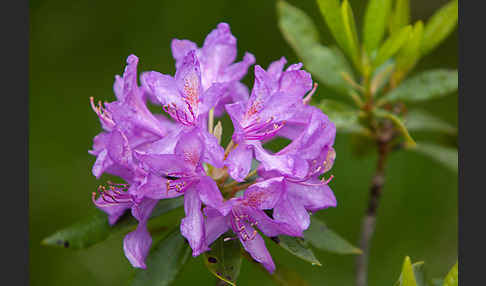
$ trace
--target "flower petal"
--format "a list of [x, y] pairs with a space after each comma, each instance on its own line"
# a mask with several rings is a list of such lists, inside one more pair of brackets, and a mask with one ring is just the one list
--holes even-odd
[[222, 215], [226, 215], [231, 210], [231, 206], [227, 204], [224, 204], [224, 200], [218, 187], [215, 181], [211, 177], [207, 176], [202, 176], [197, 186], [197, 188], [199, 193], [199, 197], [204, 204], [218, 210]]
[[210, 134], [207, 130], [203, 129], [199, 129], [199, 133], [202, 138], [204, 149], [203, 157], [203, 161], [217, 168], [223, 168], [224, 152], [224, 148], [218, 143], [218, 139], [212, 134]]
[[283, 194], [282, 198], [277, 204], [274, 209], [273, 216], [276, 221], [288, 223], [289, 225], [298, 226], [302, 231], [308, 228], [310, 224], [310, 218], [308, 213], [304, 206], [300, 201], [296, 201], [292, 198], [286, 194]]
[[252, 185], [245, 191], [243, 199], [247, 205], [259, 209], [272, 209], [279, 200], [284, 188], [283, 177], [279, 177], [275, 178], [269, 179], [261, 181]]
[[245, 178], [249, 173], [251, 166], [253, 154], [252, 146], [244, 143], [240, 143], [236, 148], [231, 151], [225, 161], [225, 164], [228, 168], [228, 172], [233, 179], [239, 182], [243, 182]]
[[184, 199], [184, 206], [186, 217], [182, 219], [180, 227], [181, 233], [188, 241], [193, 251], [193, 256], [197, 256], [203, 252], [207, 251], [208, 248], [205, 242], [205, 233], [203, 217], [201, 209], [201, 201], [198, 194], [197, 190], [194, 188], [190, 188], [185, 192]]
[[[240, 233], [237, 234], [239, 238], [246, 251], [251, 255], [251, 257], [260, 263], [272, 274], [275, 270], [275, 265], [269, 252], [266, 247], [263, 239], [260, 234], [256, 234], [253, 239], [246, 239], [242, 237]], [[243, 223], [246, 229], [250, 234], [255, 230], [247, 223]]]
[[337, 207], [337, 201], [335, 196], [330, 188], [327, 184], [322, 184], [316, 177], [315, 179], [309, 180], [306, 182], [314, 185], [308, 185], [296, 183], [286, 182], [287, 191], [289, 196], [290, 200], [301, 203], [307, 210], [314, 211], [331, 207]]
[[171, 43], [171, 49], [173, 57], [176, 61], [176, 68], [179, 68], [188, 52], [192, 50], [197, 50], [197, 46], [194, 42], [187, 40], [185, 40], [173, 39]]
[[220, 214], [220, 212], [215, 209], [208, 207], [204, 208], [204, 213], [206, 217], [205, 222], [206, 237], [206, 241], [207, 245], [211, 245], [217, 238], [226, 232], [229, 228], [226, 217]]
[[146, 269], [145, 259], [148, 254], [152, 240], [152, 239], [145, 223], [139, 223], [136, 230], [127, 234], [124, 239], [123, 247], [126, 256], [132, 265], [134, 267]]

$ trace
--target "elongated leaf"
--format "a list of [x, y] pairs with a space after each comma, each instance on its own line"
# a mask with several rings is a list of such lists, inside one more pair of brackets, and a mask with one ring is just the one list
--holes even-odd
[[218, 278], [232, 285], [236, 285], [237, 278], [239, 274], [242, 262], [240, 242], [238, 239], [232, 239], [225, 241], [223, 239], [230, 236], [226, 234], [219, 238], [210, 246], [211, 250], [203, 254], [206, 267], [208, 268], [210, 272]]
[[[67, 248], [79, 249], [88, 247], [103, 241], [112, 234], [118, 234], [132, 230], [136, 226], [138, 222], [128, 214], [124, 215], [115, 225], [110, 226], [106, 214], [100, 211], [97, 212], [97, 213], [55, 233], [43, 240], [42, 244], [50, 246], [66, 247]], [[159, 216], [169, 211], [182, 206], [183, 202], [182, 198], [178, 198], [174, 199], [160, 200], [153, 211], [151, 217]]]
[[410, 131], [430, 131], [446, 133], [452, 135], [457, 134], [457, 128], [439, 118], [436, 117], [423, 110], [417, 109], [411, 109], [407, 114], [404, 119], [405, 124], [406, 128]]
[[369, 0], [366, 9], [364, 18], [363, 33], [363, 40], [364, 46], [369, 56], [379, 47], [385, 33], [386, 28], [389, 15], [391, 10], [392, 2], [391, 0]]
[[414, 147], [416, 144], [414, 140], [409, 133], [407, 129], [403, 120], [396, 115], [385, 110], [383, 110], [379, 109], [375, 111], [375, 114], [379, 117], [386, 118], [390, 120], [397, 128], [399, 132], [403, 135], [406, 141], [407, 146], [410, 147]]
[[324, 222], [314, 217], [311, 217], [311, 223], [308, 229], [304, 233], [304, 239], [310, 243], [315, 247], [323, 250], [340, 254], [361, 254], [362, 252], [360, 249], [354, 246], [335, 232], [328, 228]]
[[457, 286], [458, 284], [458, 264], [456, 261], [456, 263], [451, 269], [444, 279], [443, 286]]
[[323, 266], [320, 262], [315, 256], [313, 252], [309, 247], [307, 241], [301, 238], [282, 235], [271, 239], [276, 243], [283, 248], [292, 254], [314, 265]]
[[359, 125], [358, 118], [359, 110], [355, 109], [348, 105], [338, 101], [328, 99], [324, 99], [318, 104], [318, 108], [320, 108], [329, 118], [335, 125], [338, 130], [342, 132], [360, 132], [363, 128]]
[[319, 39], [318, 32], [312, 20], [306, 13], [284, 1], [277, 1], [277, 8], [279, 15], [279, 25], [284, 36], [293, 48], [297, 51], [302, 51], [305, 47], [318, 43]]
[[360, 68], [360, 61], [359, 59], [360, 55], [360, 51], [359, 42], [356, 30], [356, 26], [352, 9], [348, 1], [344, 0], [341, 6], [341, 11], [344, 29], [346, 35], [346, 39], [351, 58], [357, 67]]
[[395, 4], [394, 8], [391, 14], [390, 20], [389, 31], [390, 29], [390, 34], [392, 34], [398, 31], [402, 28], [410, 23], [410, 5], [409, 0], [397, 0]]
[[458, 0], [454, 0], [446, 4], [433, 15], [431, 17], [427, 22], [424, 29], [424, 38], [421, 49], [423, 55], [427, 54], [435, 48], [454, 30], [457, 25], [458, 19]]
[[331, 33], [340, 47], [349, 55], [352, 55], [351, 51], [348, 48], [343, 20], [342, 17], [339, 2], [338, 0], [316, 0], [325, 21]]
[[319, 44], [318, 33], [311, 19], [301, 10], [283, 1], [279, 1], [277, 6], [279, 15], [279, 27], [286, 40], [293, 48], [297, 54], [302, 60], [306, 69], [310, 72], [321, 82], [337, 91], [344, 93], [350, 88], [341, 75], [341, 72], [352, 74], [351, 68], [344, 57], [340, 52]]
[[420, 57], [420, 48], [422, 40], [423, 34], [423, 23], [419, 20], [414, 26], [409, 39], [404, 45], [396, 57], [396, 73], [394, 78], [395, 82], [399, 82], [405, 75], [409, 71], [415, 66]]
[[410, 25], [404, 27], [399, 31], [387, 39], [379, 49], [376, 57], [373, 61], [373, 66], [374, 68], [378, 67], [384, 63], [398, 52], [406, 42], [409, 39], [412, 28]]
[[411, 149], [412, 150], [423, 154], [441, 163], [445, 166], [450, 170], [457, 173], [458, 171], [458, 156], [457, 149], [449, 147], [446, 147], [431, 143], [418, 142], [416, 147]]
[[414, 269], [411, 262], [410, 258], [407, 256], [405, 259], [403, 264], [401, 273], [398, 280], [395, 284], [395, 286], [418, 286], [418, 285], [415, 278]]
[[387, 95], [385, 99], [391, 101], [397, 100], [409, 102], [417, 102], [436, 98], [447, 95], [456, 91], [458, 87], [458, 75], [457, 70], [451, 70], [439, 69], [437, 70], [429, 70], [416, 75], [406, 80], [395, 89], [389, 93]]
[[174, 280], [181, 269], [191, 255], [191, 250], [188, 244], [180, 233], [179, 228], [175, 228], [165, 239], [160, 240], [146, 259], [147, 269], [137, 269], [135, 276], [131, 284], [133, 286], [163, 286], [170, 285]]

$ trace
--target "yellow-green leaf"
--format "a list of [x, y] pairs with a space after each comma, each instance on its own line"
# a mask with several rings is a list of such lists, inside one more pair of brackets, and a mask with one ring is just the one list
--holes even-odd
[[413, 267], [411, 262], [410, 257], [407, 256], [404, 261], [402, 268], [402, 271], [399, 280], [400, 281], [396, 284], [399, 286], [417, 286], [417, 281], [416, 283]]
[[341, 132], [350, 132], [355, 133], [360, 132], [363, 128], [359, 125], [358, 118], [359, 110], [356, 109], [344, 103], [335, 100], [325, 99], [318, 104], [319, 108], [329, 117], [330, 121], [334, 123], [337, 129]]
[[394, 75], [394, 79], [397, 84], [415, 65], [420, 57], [420, 50], [423, 34], [423, 23], [419, 20], [414, 26], [409, 39], [398, 53], [396, 57], [396, 71]]
[[448, 3], [439, 9], [427, 22], [424, 29], [424, 33], [423, 40], [421, 48], [423, 55], [427, 54], [435, 48], [454, 30], [457, 25], [458, 19], [458, 0], [453, 0]]
[[317, 0], [317, 3], [320, 9], [322, 15], [331, 33], [340, 47], [350, 56], [351, 52], [348, 48], [345, 31], [344, 24], [341, 13], [340, 5], [338, 0]]
[[456, 261], [456, 263], [451, 269], [444, 279], [444, 281], [443, 286], [457, 286], [458, 284], [458, 264]]
[[408, 111], [404, 118], [405, 125], [409, 131], [423, 131], [440, 132], [448, 134], [453, 135], [457, 134], [457, 128], [437, 117], [423, 110], [419, 109], [413, 109]]
[[410, 5], [409, 0], [397, 0], [394, 6], [394, 8], [391, 14], [389, 24], [390, 22], [389, 28], [390, 34], [392, 34], [398, 31], [403, 27], [409, 24], [410, 22]]
[[348, 0], [343, 0], [341, 7], [341, 11], [348, 48], [349, 53], [350, 52], [349, 56], [353, 61], [358, 69], [360, 69], [360, 59], [359, 61], [360, 53], [359, 42], [356, 30], [356, 26], [353, 12]]
[[366, 9], [364, 18], [363, 33], [363, 38], [364, 46], [369, 56], [379, 47], [385, 33], [386, 27], [392, 4], [392, 0], [369, 0]]
[[377, 68], [384, 63], [398, 52], [406, 42], [409, 39], [412, 28], [410, 25], [404, 27], [399, 31], [388, 38], [379, 49], [377, 53], [376, 57], [373, 61], [373, 68]]

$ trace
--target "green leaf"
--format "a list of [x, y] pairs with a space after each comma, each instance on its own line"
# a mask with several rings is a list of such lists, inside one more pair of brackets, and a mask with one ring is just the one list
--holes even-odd
[[323, 266], [320, 262], [315, 256], [313, 252], [309, 247], [307, 241], [301, 238], [282, 235], [271, 239], [276, 243], [283, 248], [292, 254], [314, 265]]
[[363, 38], [364, 46], [369, 56], [379, 47], [384, 35], [389, 15], [391, 10], [392, 2], [391, 0], [369, 0], [366, 9], [364, 18], [363, 31]]
[[397, 100], [409, 102], [417, 102], [436, 98], [450, 94], [456, 91], [458, 87], [458, 74], [457, 70], [436, 69], [438, 70], [429, 70], [416, 75], [402, 82], [397, 88], [393, 90], [384, 97], [385, 100], [393, 101]]
[[396, 57], [396, 69], [395, 82], [400, 81], [405, 75], [409, 71], [415, 66], [420, 57], [420, 48], [422, 40], [423, 34], [423, 23], [419, 20], [414, 26], [409, 39], [404, 45]]
[[448, 3], [438, 10], [427, 22], [424, 29], [424, 33], [423, 42], [421, 48], [423, 55], [427, 54], [435, 48], [454, 30], [457, 25], [458, 19], [458, 0], [453, 0]]
[[346, 36], [346, 40], [350, 54], [350, 57], [358, 68], [360, 70], [360, 59], [359, 61], [360, 53], [359, 42], [356, 30], [356, 26], [353, 12], [349, 3], [348, 0], [343, 0], [341, 7], [341, 11], [344, 29]]
[[328, 99], [324, 99], [319, 103], [317, 107], [319, 108], [329, 117], [330, 121], [334, 123], [337, 129], [342, 132], [360, 132], [363, 128], [359, 125], [358, 118], [359, 110], [355, 109], [348, 105], [337, 101]]
[[361, 254], [362, 252], [360, 249], [354, 246], [335, 232], [327, 227], [324, 222], [314, 217], [311, 217], [311, 223], [308, 229], [304, 233], [304, 239], [313, 245], [315, 247], [327, 251], [340, 254]]
[[297, 51], [302, 51], [305, 47], [318, 43], [319, 39], [318, 32], [312, 20], [306, 13], [284, 1], [277, 1], [277, 8], [279, 16], [279, 26], [284, 36], [293, 48]]
[[319, 44], [318, 33], [313, 22], [308, 15], [299, 9], [283, 1], [279, 1], [277, 5], [279, 16], [279, 27], [284, 37], [302, 60], [307, 70], [313, 74], [318, 80], [337, 91], [344, 93], [350, 88], [344, 79], [340, 73], [345, 72], [352, 75], [352, 70], [344, 56], [340, 52]]
[[444, 279], [443, 286], [457, 286], [458, 284], [458, 264], [456, 261], [456, 263], [451, 269]]
[[[54, 246], [77, 249], [86, 248], [95, 244], [103, 241], [112, 234], [117, 234], [130, 231], [139, 223], [127, 213], [114, 225], [110, 226], [108, 222], [107, 216], [104, 212], [98, 211], [95, 214], [80, 221], [66, 228], [60, 230], [56, 232], [42, 241], [42, 244], [50, 246]], [[156, 206], [151, 214], [151, 218], [159, 216], [183, 205], [183, 198], [176, 198], [174, 199], [161, 200]]]
[[238, 239], [232, 239], [224, 241], [230, 235], [225, 234], [221, 236], [210, 246], [211, 250], [204, 253], [204, 262], [209, 271], [218, 278], [232, 285], [236, 285], [236, 281], [239, 274], [242, 262], [240, 242]]
[[418, 142], [416, 147], [411, 149], [412, 150], [428, 156], [433, 159], [441, 163], [449, 169], [454, 172], [458, 173], [458, 156], [457, 149], [449, 147], [442, 146], [431, 143]]
[[396, 115], [392, 113], [385, 110], [379, 109], [375, 110], [375, 114], [379, 117], [388, 119], [397, 127], [399, 132], [403, 135], [406, 141], [407, 147], [414, 147], [416, 144], [414, 140], [409, 133], [407, 128], [406, 127], [404, 122]]
[[430, 286], [443, 286], [444, 279], [443, 281], [443, 279], [435, 278], [436, 279], [432, 279], [430, 283]]
[[388, 38], [379, 49], [377, 53], [376, 57], [373, 61], [373, 69], [377, 68], [384, 63], [398, 52], [406, 42], [409, 39], [412, 28], [410, 25], [404, 27], [399, 31]]
[[347, 42], [344, 24], [342, 17], [340, 6], [338, 0], [316, 0], [325, 21], [331, 33], [340, 47], [349, 55], [353, 53], [349, 50]]
[[415, 278], [414, 269], [411, 263], [410, 257], [407, 256], [404, 261], [401, 274], [398, 280], [395, 284], [395, 286], [418, 286], [416, 281]]
[[417, 109], [412, 109], [405, 115], [404, 120], [406, 128], [410, 131], [432, 131], [446, 133], [452, 135], [457, 134], [457, 128], [439, 118], [436, 117], [423, 110]]
[[389, 23], [390, 23], [389, 28], [390, 34], [392, 34], [398, 31], [402, 28], [410, 23], [410, 5], [409, 0], [397, 0], [394, 7], [393, 11], [392, 11]]
[[147, 269], [137, 269], [133, 280], [131, 284], [133, 286], [161, 286], [170, 285], [174, 280], [181, 269], [191, 255], [191, 249], [180, 232], [179, 228], [175, 228], [165, 239], [160, 240], [146, 259]]

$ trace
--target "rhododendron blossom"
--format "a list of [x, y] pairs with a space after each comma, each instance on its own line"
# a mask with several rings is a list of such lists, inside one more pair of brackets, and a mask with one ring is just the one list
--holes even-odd
[[[139, 79], [137, 73], [138, 58], [130, 54], [123, 76], [116, 76], [114, 85], [115, 101], [98, 105], [91, 99], [92, 108], [99, 117], [103, 131], [94, 138], [91, 154], [97, 157], [91, 172], [98, 178], [105, 173], [120, 177], [123, 183], [106, 182], [93, 193], [93, 203], [108, 215], [109, 223], [113, 225], [129, 209], [138, 222], [138, 227], [124, 238], [125, 255], [134, 267], [147, 268], [145, 263], [152, 241], [146, 225], [151, 213], [159, 200], [183, 196], [185, 216], [180, 223], [180, 230], [192, 249], [193, 257], [210, 249], [212, 243], [229, 230], [235, 235], [224, 239], [238, 239], [247, 252], [270, 272], [275, 271], [275, 265], [261, 235], [270, 237], [284, 235], [301, 237], [310, 224], [309, 213], [336, 206], [336, 199], [328, 184], [332, 176], [325, 174], [331, 169], [336, 155], [333, 147], [336, 130], [334, 124], [318, 109], [307, 105], [316, 87], [311, 76], [300, 63], [284, 66], [288, 63], [283, 57], [269, 65], [266, 70], [257, 64], [253, 68], [255, 79], [253, 87], [249, 88], [241, 81], [255, 61], [255, 56], [246, 52], [241, 61], [236, 61], [237, 55], [236, 38], [232, 35], [228, 24], [220, 23], [206, 38], [201, 48], [191, 41], [174, 39], [171, 46], [176, 68], [174, 76], [152, 71], [143, 72]], [[220, 146], [221, 136], [213, 131], [214, 117], [229, 116], [234, 128], [233, 134], [222, 132], [233, 140], [226, 146]], [[275, 154], [265, 148], [267, 142], [279, 137], [290, 139], [290, 143]], [[160, 113], [149, 112], [148, 102], [159, 107]]]

